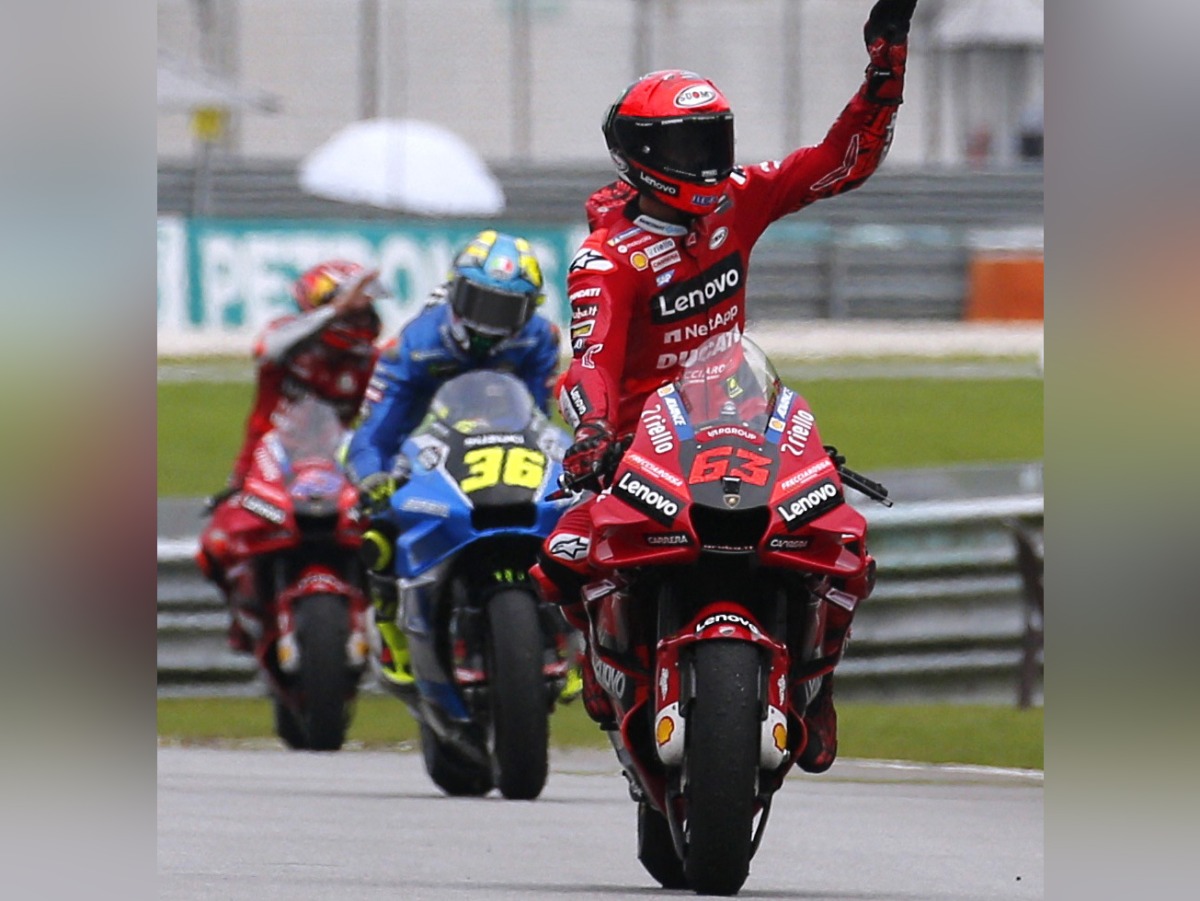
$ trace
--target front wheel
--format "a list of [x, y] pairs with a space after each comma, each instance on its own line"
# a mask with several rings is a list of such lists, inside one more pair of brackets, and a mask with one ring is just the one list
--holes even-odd
[[697, 644], [694, 656], [695, 693], [690, 706], [684, 766], [686, 810], [685, 819], [686, 852], [684, 870], [690, 886], [699, 894], [733, 895], [741, 888], [747, 878], [752, 850], [760, 739], [759, 701], [760, 657], [755, 646], [746, 642], [713, 640]]
[[299, 651], [300, 665], [297, 679], [300, 697], [300, 720], [306, 740], [305, 748], [316, 751], [337, 751], [343, 746], [349, 724], [354, 684], [346, 653], [350, 630], [349, 615], [344, 598], [332, 595], [314, 595], [299, 602], [295, 614], [297, 643]]
[[547, 690], [543, 669], [544, 641], [535, 597], [526, 590], [508, 589], [496, 593], [487, 603], [487, 649], [494, 756], [497, 768], [497, 784], [504, 798], [527, 800], [537, 799], [545, 785], [548, 772], [548, 727]]

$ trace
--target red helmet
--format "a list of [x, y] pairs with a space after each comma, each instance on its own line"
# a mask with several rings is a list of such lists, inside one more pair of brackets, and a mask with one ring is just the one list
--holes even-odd
[[[366, 270], [362, 265], [344, 260], [330, 260], [314, 266], [301, 275], [293, 284], [293, 295], [301, 311], [307, 313], [332, 302], [345, 285], [353, 281]], [[372, 306], [358, 312], [336, 318], [321, 333], [322, 340], [332, 348], [340, 350], [358, 349], [371, 344], [380, 335], [381, 321]], [[387, 295], [381, 285], [375, 284], [368, 288], [373, 300]]]
[[724, 196], [726, 181], [733, 169], [734, 137], [733, 114], [724, 94], [710, 81], [685, 70], [665, 70], [648, 74], [629, 86], [608, 111], [602, 130], [620, 178], [669, 206], [692, 216], [711, 212]]

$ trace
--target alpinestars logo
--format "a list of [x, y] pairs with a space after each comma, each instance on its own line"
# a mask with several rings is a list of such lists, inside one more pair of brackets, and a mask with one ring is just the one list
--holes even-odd
[[736, 295], [742, 287], [744, 270], [740, 253], [734, 252], [700, 274], [665, 291], [652, 300], [652, 321], [657, 324], [670, 323], [702, 315], [709, 309]]
[[598, 252], [587, 248], [579, 251], [571, 262], [568, 272], [570, 273], [580, 270], [603, 272], [612, 271], [616, 265]]
[[589, 537], [568, 534], [557, 537], [549, 546], [550, 555], [573, 561], [586, 557], [590, 544]]

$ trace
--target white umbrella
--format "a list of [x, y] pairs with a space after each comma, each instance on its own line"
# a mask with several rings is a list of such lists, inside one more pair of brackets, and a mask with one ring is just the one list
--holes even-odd
[[429, 215], [494, 215], [503, 210], [505, 202], [502, 188], [478, 154], [462, 138], [442, 127], [426, 121], [377, 119], [355, 122], [337, 133], [305, 158], [299, 167], [299, 183], [307, 193], [336, 200]]

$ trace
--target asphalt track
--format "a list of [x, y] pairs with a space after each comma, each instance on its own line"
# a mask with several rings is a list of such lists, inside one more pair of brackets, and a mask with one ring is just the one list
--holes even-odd
[[[159, 747], [158, 754], [158, 897], [168, 899], [437, 899], [556, 899], [695, 897], [688, 892], [665, 892], [644, 872], [635, 856], [635, 809], [610, 752], [579, 751], [554, 754], [548, 787], [536, 802], [446, 798], [427, 780], [418, 753], [349, 750], [330, 755], [287, 752], [269, 746], [251, 749]], [[740, 897], [882, 901], [989, 901], [1044, 898], [1043, 778], [1041, 773], [841, 761], [823, 776], [794, 775], [778, 793], [764, 839]]]

